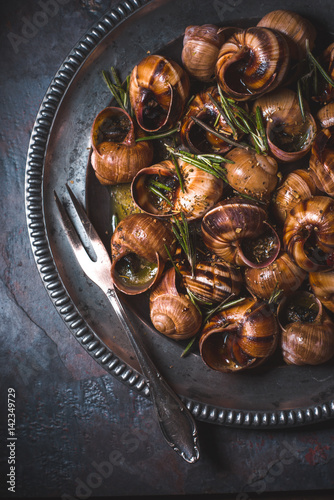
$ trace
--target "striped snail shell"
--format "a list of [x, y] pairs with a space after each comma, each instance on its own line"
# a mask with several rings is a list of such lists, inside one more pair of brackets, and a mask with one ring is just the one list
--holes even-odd
[[248, 290], [254, 295], [262, 299], [270, 299], [275, 291], [280, 292], [286, 295], [290, 294], [300, 288], [300, 287], [307, 275], [306, 271], [298, 267], [291, 257], [286, 252], [282, 251], [275, 261], [268, 266], [260, 269], [252, 268], [246, 268], [245, 273], [245, 280]]
[[214, 253], [230, 264], [240, 266], [259, 267], [265, 267], [275, 260], [280, 250], [280, 240], [274, 228], [266, 221], [267, 217], [266, 211], [261, 207], [250, 201], [247, 201], [243, 198], [233, 197], [229, 199], [221, 201], [204, 215], [201, 227], [203, 239], [206, 246]]
[[174, 267], [167, 270], [163, 275], [160, 281], [150, 294], [150, 318], [155, 328], [161, 333], [172, 339], [179, 340], [187, 339], [193, 337], [200, 330], [202, 319], [201, 314], [196, 307], [191, 301], [188, 295], [179, 290], [175, 268]]
[[[182, 160], [178, 162], [180, 172], [183, 179], [183, 190], [180, 184], [174, 163], [168, 159], [159, 163], [143, 169], [134, 177], [131, 188], [134, 201], [140, 209], [149, 214], [159, 217], [170, 217], [182, 212], [188, 220], [200, 218], [211, 208], [216, 204], [221, 197], [223, 192], [223, 181], [210, 173], [204, 171]], [[151, 192], [149, 188], [151, 181], [158, 183], [159, 188], [158, 192], [163, 193], [165, 198], [160, 197]], [[167, 186], [165, 191], [163, 186]]]
[[224, 35], [219, 27], [211, 24], [206, 24], [199, 26], [188, 26], [185, 31], [183, 42], [182, 56], [182, 61], [184, 66], [190, 75], [201, 81], [207, 82], [213, 79], [214, 75], [215, 66], [217, 59], [219, 50], [224, 40]]
[[251, 98], [268, 92], [278, 87], [282, 82], [286, 76], [289, 64], [289, 49], [285, 37], [278, 31], [262, 27], [252, 27], [245, 30], [237, 30], [222, 46], [219, 52], [216, 68], [216, 78], [223, 91], [229, 96], [239, 101], [247, 100]]
[[114, 107], [108, 107], [101, 111], [96, 117], [93, 124], [91, 134], [92, 151], [91, 158], [91, 164], [100, 183], [107, 185], [114, 185], [120, 183], [126, 183], [130, 182], [138, 171], [150, 164], [153, 158], [153, 147], [150, 141], [142, 141], [136, 142], [136, 138], [144, 135], [140, 129], [136, 130], [132, 119], [123, 109]]
[[131, 295], [142, 293], [152, 287], [160, 277], [164, 269], [165, 263], [169, 257], [166, 247], [169, 249], [170, 254], [174, 254], [175, 248], [174, 236], [170, 228], [159, 220], [146, 214], [136, 213], [125, 217], [117, 226], [111, 238], [111, 254], [112, 258], [111, 275], [115, 286], [124, 293]]
[[147, 132], [152, 132], [173, 127], [182, 115], [187, 100], [189, 95], [190, 85], [189, 78], [186, 72], [176, 62], [158, 55], [150, 55], [142, 60], [131, 72], [129, 88], [130, 101], [137, 121], [140, 127]]
[[315, 295], [321, 302], [324, 306], [332, 312], [334, 312], [334, 269], [330, 269], [322, 272], [315, 272], [309, 273], [309, 282], [312, 290]]
[[313, 143], [310, 158], [309, 166], [314, 175], [315, 182], [318, 188], [330, 196], [334, 196], [334, 137], [332, 131], [326, 127], [318, 133]]
[[222, 311], [211, 317], [204, 327], [199, 342], [200, 353], [203, 360], [210, 368], [223, 372], [235, 372], [258, 366], [271, 356], [277, 347], [279, 329], [275, 316], [267, 304], [252, 298], [247, 298], [241, 303]]
[[275, 217], [277, 221], [280, 225], [284, 225], [285, 219], [295, 205], [301, 201], [306, 200], [319, 193], [315, 183], [314, 177], [311, 170], [296, 169], [285, 176], [282, 183], [274, 194], [272, 201], [272, 206]]
[[279, 304], [278, 313], [279, 318], [282, 325], [281, 346], [284, 360], [287, 364], [302, 365], [316, 365], [324, 363], [329, 360], [334, 356], [334, 324], [324, 310], [320, 301], [313, 294], [306, 292], [298, 292], [293, 298], [285, 299]]
[[317, 126], [314, 117], [309, 111], [306, 100], [304, 104], [305, 112], [303, 117], [301, 110], [297, 93], [290, 89], [286, 88], [282, 88], [258, 98], [254, 104], [254, 108], [259, 107], [266, 122], [266, 133], [269, 147], [275, 158], [281, 162], [292, 162], [298, 160], [306, 155], [310, 150], [317, 131]]
[[276, 160], [270, 156], [261, 154], [254, 151], [236, 147], [227, 153], [224, 157], [234, 162], [223, 164], [226, 171], [226, 178], [230, 186], [237, 191], [242, 194], [248, 195], [260, 201], [269, 202], [272, 194], [276, 187], [278, 180], [277, 174], [278, 170], [278, 165]]
[[315, 196], [296, 204], [287, 216], [283, 230], [283, 238], [284, 248], [295, 261], [297, 265], [306, 271], [313, 272], [326, 270], [332, 266], [331, 260], [334, 249], [334, 199], [326, 196]]

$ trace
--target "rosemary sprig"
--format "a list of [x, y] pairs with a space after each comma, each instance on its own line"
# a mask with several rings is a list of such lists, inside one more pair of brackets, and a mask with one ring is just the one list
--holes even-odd
[[217, 137], [223, 140], [228, 144], [248, 150], [252, 149], [251, 146], [242, 142], [239, 142], [235, 140], [230, 138], [226, 135], [216, 131], [213, 127], [211, 127], [205, 123], [201, 120], [193, 116], [191, 118], [195, 123], [208, 132]]
[[183, 276], [182, 275], [173, 258], [166, 244], [164, 244], [164, 247], [168, 256], [168, 257], [172, 264], [176, 272], [179, 276]]
[[309, 40], [307, 39], [305, 43], [306, 45], [306, 49], [307, 55], [309, 59], [313, 66], [317, 68], [319, 72], [326, 81], [333, 87], [334, 87], [334, 82], [318, 61], [311, 52], [309, 45]]
[[180, 131], [180, 126], [178, 123], [178, 126], [165, 132], [162, 132], [158, 134], [154, 134], [142, 137], [138, 137], [136, 140], [136, 142], [145, 141], [151, 140], [160, 139], [173, 135], [178, 132]]
[[227, 302], [226, 301], [233, 297], [233, 294], [229, 296], [215, 307], [208, 311], [205, 317], [204, 316], [203, 324], [204, 324], [215, 314], [222, 311], [239, 304], [245, 300], [245, 298], [243, 297]]
[[[218, 84], [218, 90], [220, 97], [221, 105], [229, 121], [234, 127], [242, 132], [251, 136], [253, 140], [255, 149], [259, 153], [267, 153], [269, 149], [262, 115], [260, 108], [257, 107], [255, 114], [255, 118], [236, 103], [233, 99], [225, 97]], [[240, 148], [240, 143], [237, 144]]]
[[[202, 326], [209, 320], [212, 315], [233, 306], [238, 304], [244, 301], [246, 299], [244, 298], [238, 298], [238, 299], [227, 302], [231, 297], [231, 295], [228, 297], [219, 304], [214, 308], [210, 310], [202, 320]], [[190, 342], [187, 345], [181, 354], [181, 357], [185, 357], [189, 352], [194, 343], [197, 339], [199, 335], [199, 332], [198, 334], [191, 338]]]
[[195, 155], [191, 153], [182, 150], [178, 150], [168, 145], [165, 145], [168, 152], [178, 158], [200, 169], [226, 181], [226, 174], [225, 170], [220, 164], [224, 162], [229, 163], [234, 163], [233, 161], [225, 158], [223, 156], [212, 154]]
[[304, 122], [305, 122], [306, 116], [305, 117], [304, 101], [301, 86], [301, 80], [298, 80], [297, 83], [297, 92], [299, 105], [303, 121]]
[[281, 295], [283, 291], [280, 289], [278, 289], [278, 283], [276, 282], [275, 286], [271, 294], [271, 295], [268, 300], [268, 304], [276, 304]]
[[153, 179], [150, 179], [149, 184], [149, 185], [157, 188], [158, 189], [162, 189], [170, 192], [172, 189], [171, 187], [166, 185], [163, 183]]
[[116, 101], [118, 105], [132, 116], [133, 112], [130, 104], [129, 95], [129, 88], [130, 74], [128, 76], [123, 84], [121, 82], [114, 67], [112, 65], [110, 69], [111, 77], [108, 71], [103, 70], [102, 75], [109, 89]]
[[[152, 181], [148, 183], [148, 189], [156, 196], [160, 198], [165, 201], [168, 205], [172, 207], [173, 205], [171, 201], [155, 186], [153, 181]], [[167, 187], [163, 185], [164, 186], [163, 189], [164, 189]]]
[[175, 167], [175, 169], [179, 182], [180, 187], [183, 194], [185, 192], [184, 187], [183, 178], [180, 169], [177, 159], [174, 155], [174, 154], [170, 152], [171, 158]]
[[173, 216], [174, 225], [172, 226], [172, 230], [187, 259], [190, 265], [191, 269], [192, 277], [196, 276], [195, 275], [196, 255], [195, 247], [189, 230], [189, 226], [185, 216], [183, 212], [181, 212], [181, 220]]
[[[209, 97], [212, 102], [215, 106], [219, 112], [216, 122], [218, 121], [220, 116], [223, 116], [224, 119], [231, 129], [232, 130], [232, 134], [234, 139], [237, 139], [238, 136], [237, 131], [232, 122], [232, 121], [221, 105], [217, 102], [215, 98], [210, 94], [209, 93]], [[218, 124], [216, 123], [215, 122], [214, 127]]]

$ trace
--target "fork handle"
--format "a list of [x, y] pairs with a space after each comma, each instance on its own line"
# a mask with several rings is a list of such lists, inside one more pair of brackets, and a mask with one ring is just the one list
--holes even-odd
[[197, 461], [199, 457], [199, 450], [196, 424], [190, 412], [181, 400], [166, 382], [158, 371], [147, 352], [140, 337], [134, 328], [121, 302], [115, 289], [108, 289], [106, 294], [115, 311], [118, 318], [130, 340], [142, 370], [144, 376], [147, 380], [151, 397], [158, 419], [161, 430], [167, 442], [183, 459], [189, 463], [193, 463]]

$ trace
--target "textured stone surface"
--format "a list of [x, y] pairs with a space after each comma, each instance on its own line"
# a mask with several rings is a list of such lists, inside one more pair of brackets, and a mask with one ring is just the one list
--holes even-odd
[[[16, 390], [16, 494], [20, 497], [40, 497], [87, 498], [91, 496], [223, 494], [228, 492], [234, 499], [268, 498], [269, 492], [283, 491], [331, 490], [334, 486], [334, 428], [331, 422], [313, 427], [274, 431], [261, 431], [221, 427], [202, 423], [198, 424], [202, 454], [201, 461], [192, 466], [185, 463], [165, 444], [156, 423], [150, 402], [107, 374], [82, 348], [70, 333], [54, 308], [40, 279], [32, 255], [26, 227], [24, 195], [25, 187], [25, 162], [30, 135], [38, 108], [54, 74], [73, 45], [113, 2], [93, 0], [61, 0], [55, 1], [12, 0], [1, 3], [0, 142], [1, 163], [0, 202], [1, 230], [0, 234], [1, 384], [1, 421], [2, 437], [7, 438], [7, 391], [10, 386]], [[2, 440], [1, 449], [2, 478], [8, 473], [8, 450]], [[2, 481], [3, 496], [8, 496], [7, 486]], [[42, 5], [51, 9], [43, 16]]]

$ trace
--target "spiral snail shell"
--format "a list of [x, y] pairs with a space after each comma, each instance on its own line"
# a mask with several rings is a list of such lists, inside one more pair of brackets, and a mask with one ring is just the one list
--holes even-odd
[[259, 107], [266, 122], [266, 133], [269, 147], [275, 158], [282, 162], [292, 162], [298, 160], [303, 157], [310, 151], [312, 144], [317, 132], [317, 126], [314, 117], [308, 110], [307, 103], [304, 104], [305, 110], [305, 118], [302, 114], [297, 93], [292, 90], [287, 88], [282, 88], [260, 97], [254, 102], [254, 108]]
[[133, 295], [141, 293], [152, 287], [160, 277], [163, 271], [166, 262], [169, 256], [166, 247], [171, 255], [175, 252], [175, 242], [171, 229], [161, 221], [146, 214], [139, 213], [129, 215], [118, 224], [111, 238], [111, 252], [112, 258], [111, 275], [114, 283], [117, 288], [126, 294]]
[[213, 256], [206, 258], [201, 260], [196, 263], [193, 275], [188, 263], [184, 260], [180, 261], [176, 260], [176, 265], [182, 276], [183, 282], [185, 286], [196, 298], [199, 302], [210, 303], [220, 303], [230, 296], [238, 296], [242, 287], [243, 282], [241, 273], [239, 269], [228, 265], [223, 261]]
[[278, 235], [270, 224], [266, 221], [267, 215], [265, 210], [254, 203], [238, 197], [235, 197], [219, 202], [216, 206], [204, 215], [201, 226], [204, 243], [211, 251], [227, 262], [238, 266], [261, 267], [265, 267], [275, 260], [280, 250], [280, 241]]
[[201, 81], [208, 82], [214, 77], [214, 72], [219, 50], [225, 38], [219, 27], [211, 24], [207, 24], [199, 26], [188, 26], [185, 31], [183, 42], [183, 47], [181, 57], [184, 66], [190, 75]]
[[168, 129], [175, 125], [182, 115], [189, 94], [190, 86], [189, 78], [187, 74], [176, 62], [158, 55], [150, 55], [144, 59], [132, 70], [130, 78], [129, 91], [130, 100], [137, 122], [142, 129], [148, 132], [152, 132], [157, 131], [163, 128]]
[[327, 269], [331, 266], [330, 261], [331, 255], [334, 250], [334, 200], [326, 196], [315, 196], [309, 199], [299, 202], [294, 207], [287, 216], [283, 230], [283, 239], [284, 247], [289, 254], [295, 261], [297, 265], [306, 271], [311, 272], [322, 271]]
[[[130, 182], [136, 173], [141, 169], [149, 165], [153, 158], [153, 145], [148, 141], [144, 141], [136, 142], [135, 126], [130, 116], [123, 109], [114, 107], [108, 107], [101, 111], [96, 117], [93, 124], [91, 134], [92, 151], [91, 158], [91, 164], [100, 183], [110, 185]], [[143, 135], [140, 129], [136, 131], [138, 137]]]
[[200, 313], [187, 294], [183, 293], [178, 290], [176, 272], [174, 268], [169, 268], [164, 274], [161, 280], [154, 289], [150, 292], [150, 318], [155, 328], [161, 333], [172, 339], [179, 340], [187, 339], [194, 336], [200, 330], [202, 318]]
[[330, 269], [322, 272], [313, 272], [309, 273], [309, 282], [312, 290], [315, 295], [328, 310], [334, 312], [334, 269]]
[[225, 157], [234, 163], [226, 163], [224, 167], [226, 171], [226, 179], [230, 186], [237, 191], [242, 194], [248, 195], [260, 201], [269, 202], [271, 195], [275, 189], [278, 181], [277, 173], [278, 171], [278, 165], [275, 159], [267, 155], [260, 154], [255, 151], [236, 147], [227, 153]]
[[282, 251], [275, 261], [268, 266], [262, 269], [252, 268], [246, 268], [245, 273], [245, 280], [247, 288], [252, 294], [261, 299], [270, 299], [273, 295], [275, 291], [287, 295], [299, 289], [307, 275], [306, 271], [300, 269], [286, 252]]
[[305, 292], [298, 292], [293, 299], [289, 298], [289, 303], [283, 299], [282, 304], [279, 305], [278, 315], [285, 318], [285, 322], [282, 326], [281, 345], [284, 360], [287, 364], [302, 365], [316, 365], [324, 363], [329, 360], [334, 356], [334, 324], [322, 307], [321, 303], [313, 294]]
[[216, 78], [223, 91], [229, 96], [239, 101], [246, 100], [273, 90], [282, 83], [287, 73], [289, 62], [289, 49], [285, 37], [278, 31], [262, 27], [252, 27], [245, 30], [237, 30], [222, 46], [219, 52], [216, 67]]
[[[223, 181], [210, 173], [204, 171], [182, 160], [178, 162], [179, 170], [183, 180], [183, 186], [181, 187], [176, 171], [174, 163], [168, 159], [150, 167], [141, 170], [134, 178], [131, 186], [133, 199], [140, 209], [149, 214], [161, 217], [164, 216], [171, 216], [182, 212], [187, 219], [196, 219], [203, 216], [208, 210], [214, 206], [221, 197], [223, 192]], [[159, 186], [158, 193], [164, 193], [164, 198], [159, 197], [159, 194], [150, 193], [150, 187], [152, 183]]]
[[324, 128], [329, 128], [334, 126], [334, 102], [331, 102], [321, 107], [321, 109], [317, 112], [316, 116], [318, 120], [321, 127]]
[[293, 63], [298, 63], [306, 57], [306, 40], [308, 40], [310, 49], [312, 51], [316, 37], [316, 30], [312, 23], [307, 19], [292, 11], [278, 9], [267, 14], [258, 22], [257, 26], [270, 28], [279, 31], [286, 37], [289, 47], [290, 55]]
[[[195, 153], [217, 153], [221, 154], [231, 149], [231, 145], [226, 142], [223, 138], [219, 138], [210, 132], [205, 130], [193, 121], [193, 117], [199, 119], [211, 128], [214, 127], [217, 132], [231, 136], [233, 132], [230, 126], [215, 105], [212, 99], [219, 103], [219, 94], [216, 87], [211, 87], [196, 95], [190, 104], [181, 122], [180, 136], [182, 143]], [[234, 139], [240, 138], [242, 134], [238, 134]]]
[[317, 135], [312, 146], [309, 167], [314, 174], [314, 178], [317, 186], [322, 192], [324, 192], [330, 196], [334, 196], [334, 137], [330, 129], [324, 128]]
[[242, 303], [222, 311], [211, 317], [204, 327], [199, 342], [200, 353], [203, 360], [210, 368], [224, 373], [241, 371], [261, 364], [272, 355], [277, 346], [279, 328], [275, 316], [266, 303], [247, 297]]
[[296, 169], [285, 176], [282, 183], [273, 196], [272, 204], [273, 212], [277, 221], [280, 225], [284, 225], [285, 219], [295, 205], [301, 201], [306, 200], [319, 193], [315, 184], [313, 175], [311, 171], [300, 169]]

